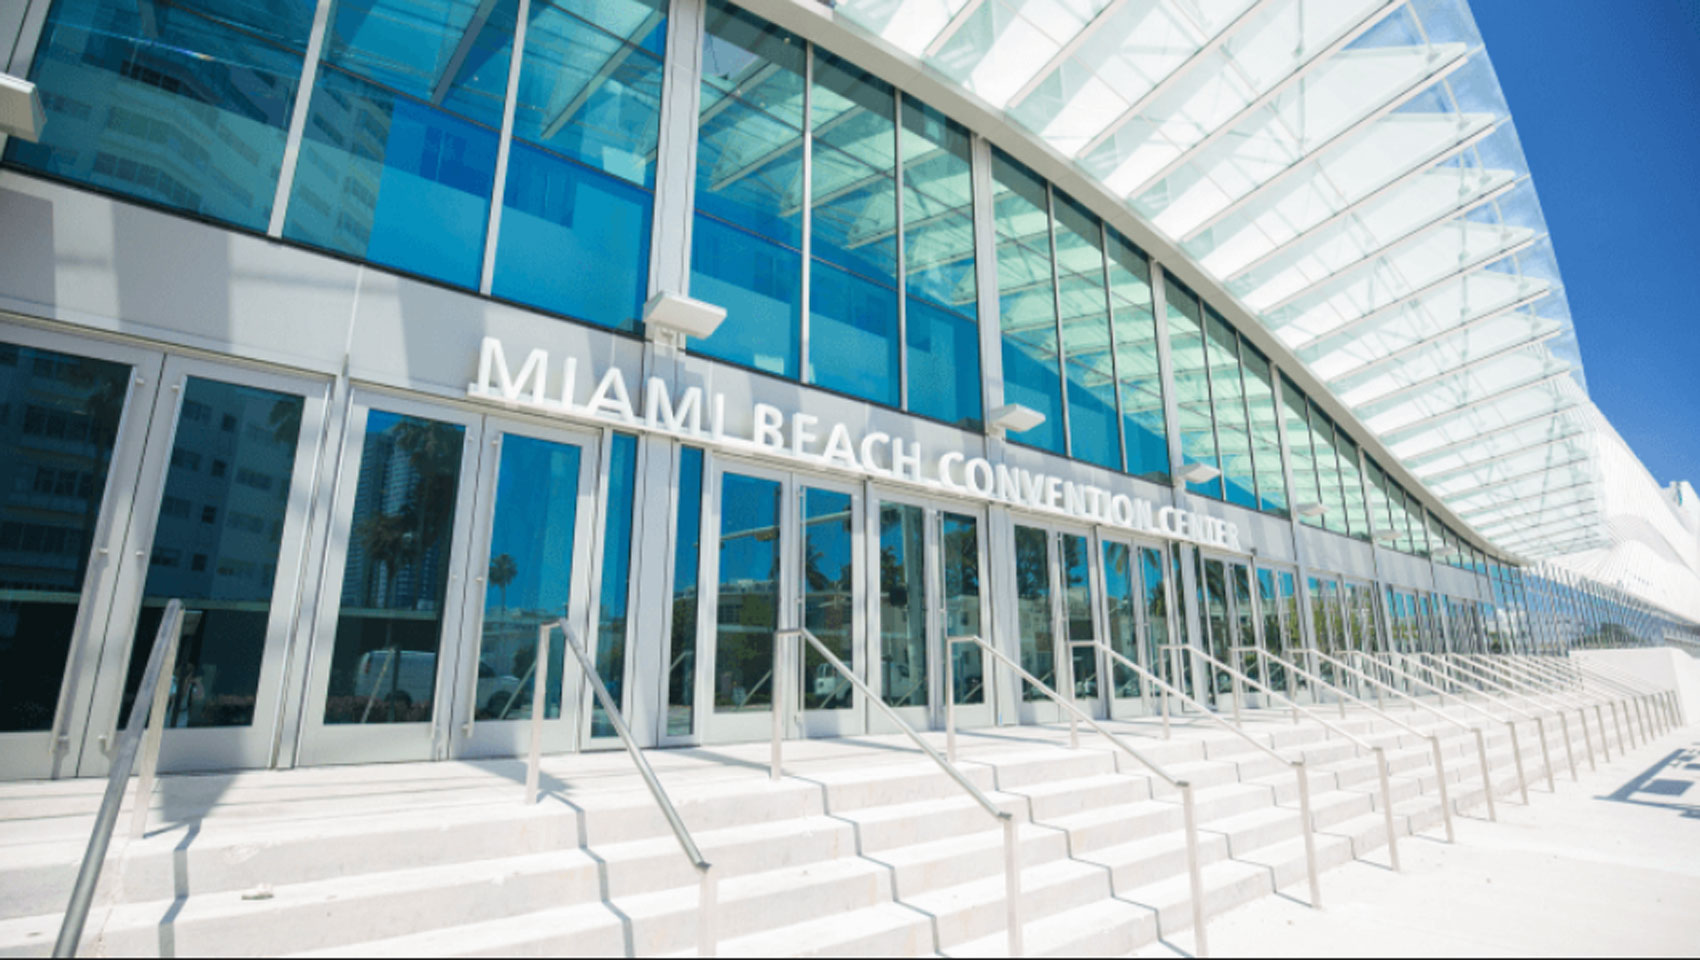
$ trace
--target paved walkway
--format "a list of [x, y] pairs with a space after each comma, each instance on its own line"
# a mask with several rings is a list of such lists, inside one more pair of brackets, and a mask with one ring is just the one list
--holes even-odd
[[[1212, 956], [1445, 956], [1700, 955], [1700, 734], [1691, 726], [1618, 758], [1591, 773], [1579, 755], [1580, 782], [1559, 773], [1556, 797], [1543, 784], [1531, 785], [1531, 808], [1502, 800], [1499, 823], [1458, 818], [1456, 847], [1434, 838], [1402, 841], [1403, 874], [1387, 870], [1383, 850], [1322, 876], [1325, 910], [1315, 912], [1303, 904], [1303, 884], [1284, 890], [1292, 897], [1265, 898], [1215, 919], [1208, 928]], [[1174, 956], [1192, 948], [1191, 934], [1180, 935], [1172, 945], [1150, 948], [1141, 955]]]

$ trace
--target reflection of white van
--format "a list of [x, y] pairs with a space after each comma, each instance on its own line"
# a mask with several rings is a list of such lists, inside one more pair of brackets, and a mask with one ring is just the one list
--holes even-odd
[[394, 702], [406, 705], [430, 703], [433, 698], [436, 679], [436, 653], [429, 651], [382, 649], [364, 653], [357, 664], [354, 688], [356, 696], [369, 697], [375, 693], [379, 702]]

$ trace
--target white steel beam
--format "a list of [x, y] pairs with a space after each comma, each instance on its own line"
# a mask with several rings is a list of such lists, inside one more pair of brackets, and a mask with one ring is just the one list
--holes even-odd
[[1425, 474], [1414, 468], [1410, 468], [1426, 485], [1443, 483], [1448, 480], [1521, 455], [1584, 436], [1586, 432], [1580, 428], [1556, 437], [1548, 438], [1460, 466], [1429, 474]]
[[[1503, 502], [1496, 502], [1481, 506], [1465, 509], [1453, 507], [1454, 512], [1461, 518], [1473, 525], [1475, 521], [1470, 518], [1504, 510], [1507, 504]], [[1592, 487], [1595, 482], [1592, 477], [1563, 486], [1542, 490], [1539, 495], [1543, 497], [1584, 487]], [[1470, 494], [1456, 498], [1460, 500], [1469, 499]]]
[[1563, 369], [1545, 374], [1519, 384], [1502, 389], [1432, 415], [1394, 427], [1381, 437], [1384, 443], [1391, 447], [1397, 442], [1396, 437], [1446, 421], [1483, 406], [1571, 375], [1571, 369], [1567, 366]]
[[608, 57], [589, 80], [545, 126], [540, 139], [546, 142], [556, 136], [597, 91], [630, 57], [638, 48], [638, 43], [666, 16], [663, 11], [657, 10], [650, 13], [628, 38], [613, 37], [620, 42], [619, 48]]
[[1391, 363], [1402, 361], [1421, 349], [1443, 342], [1453, 337], [1475, 329], [1503, 315], [1539, 301], [1550, 295], [1551, 287], [1520, 297], [1502, 306], [1497, 307], [1457, 325], [1438, 331], [1388, 353], [1341, 372], [1330, 378], [1330, 383], [1337, 383], [1349, 378], [1354, 378]]
[[1112, 138], [1120, 129], [1137, 117], [1155, 101], [1170, 90], [1212, 54], [1228, 42], [1263, 10], [1273, 5], [1276, 0], [1257, 0], [1215, 35], [1204, 40], [1193, 54], [1157, 82], [1143, 95], [1089, 140], [1074, 156], [1083, 158]]
[[929, 58], [935, 57], [949, 41], [984, 4], [985, 0], [966, 0], [940, 31], [928, 43], [923, 52], [924, 57]]
[[1485, 431], [1473, 434], [1467, 438], [1420, 451], [1399, 459], [1410, 469], [1414, 469], [1413, 465], [1429, 461], [1433, 458], [1474, 446], [1484, 440], [1519, 430], [1525, 427], [1562, 416], [1578, 408], [1580, 404], [1572, 402], [1555, 409]]
[[481, 0], [466, 25], [455, 48], [434, 85], [431, 97], [432, 105], [441, 106], [489, 18], [495, 9], [498, 0]]
[[1551, 330], [1535, 337], [1512, 344], [1475, 358], [1439, 370], [1417, 381], [1393, 389], [1364, 400], [1354, 400], [1351, 404], [1355, 410], [1361, 410], [1370, 406], [1421, 392], [1434, 386], [1442, 381], [1556, 338], [1563, 330]]
[[1452, 271], [1432, 280], [1392, 301], [1297, 344], [1292, 347], [1295, 352], [1313, 347], [1326, 340], [1336, 337], [1389, 314], [1416, 300], [1527, 248], [1544, 238], [1546, 234], [1536, 234], [1516, 243], [1501, 247], [1460, 265]]
[[1045, 64], [1027, 80], [1007, 102], [1011, 106], [1018, 105], [1034, 92], [1044, 81], [1078, 51], [1080, 47], [1108, 22], [1116, 16], [1126, 7], [1129, 0], [1111, 0], [1087, 23], [1070, 37]]

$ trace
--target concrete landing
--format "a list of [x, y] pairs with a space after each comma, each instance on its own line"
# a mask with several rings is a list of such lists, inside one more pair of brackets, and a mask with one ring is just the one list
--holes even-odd
[[[1208, 932], [1213, 957], [1695, 955], [1700, 952], [1700, 736], [1693, 728], [1672, 733], [1590, 772], [1584, 766], [1577, 783], [1560, 773], [1556, 796], [1532, 786], [1530, 808], [1502, 799], [1498, 824], [1458, 817], [1456, 847], [1425, 836], [1401, 843], [1404, 873], [1395, 874], [1375, 862], [1355, 861], [1331, 872], [1324, 880], [1325, 909], [1319, 912], [1284, 897], [1266, 897], [1213, 919]], [[1194, 945], [1189, 931], [1167, 944], [1147, 947], [1138, 956], [1184, 956]]]

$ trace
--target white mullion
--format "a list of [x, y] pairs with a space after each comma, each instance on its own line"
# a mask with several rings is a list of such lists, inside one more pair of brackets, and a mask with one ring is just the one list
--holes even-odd
[[[491, 293], [510, 155], [519, 84], [525, 47], [531, 0], [518, 0], [517, 19], [513, 38], [501, 129], [498, 144], [498, 154], [488, 216], [479, 291], [487, 296]], [[440, 92], [433, 98], [439, 102], [447, 89], [442, 83], [452, 84], [452, 78], [445, 74], [444, 81], [438, 85]]]
[[304, 58], [303, 69], [298, 87], [280, 168], [280, 176], [274, 195], [267, 235], [274, 238], [282, 237], [287, 206], [299, 160], [299, 154], [321, 57], [322, 48], [333, 0], [318, 0]]

